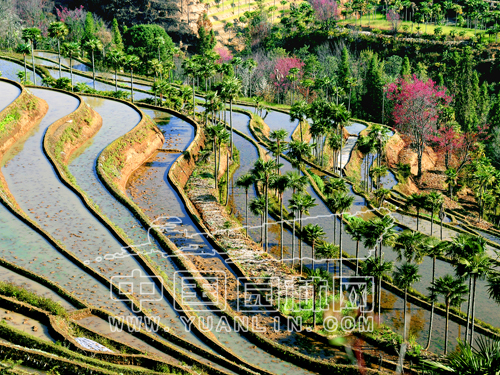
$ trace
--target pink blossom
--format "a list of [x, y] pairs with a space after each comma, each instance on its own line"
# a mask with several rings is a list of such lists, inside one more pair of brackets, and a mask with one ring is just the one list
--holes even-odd
[[299, 72], [296, 78], [299, 80], [302, 76], [301, 68], [305, 65], [300, 59], [293, 57], [286, 57], [282, 58], [279, 58], [276, 62], [270, 76], [271, 81], [274, 82], [275, 86], [285, 88], [289, 88], [291, 83], [287, 77], [290, 73], [289, 74], [290, 69], [294, 68], [298, 68]]
[[69, 20], [74, 21], [83, 20], [85, 16], [85, 12], [82, 4], [81, 6], [74, 9], [75, 10], [70, 10], [66, 7], [60, 7], [60, 9], [59, 10], [56, 6], [56, 12], [57, 16], [61, 22], [65, 22]]
[[228, 49], [224, 47], [219, 47], [221, 48], [217, 48], [215, 51], [219, 54], [220, 58], [217, 62], [218, 64], [225, 63], [233, 59], [233, 55], [231, 53]]
[[321, 21], [325, 21], [331, 18], [338, 18], [339, 14], [338, 3], [334, 0], [309, 0], [309, 2], [315, 11], [317, 19]]

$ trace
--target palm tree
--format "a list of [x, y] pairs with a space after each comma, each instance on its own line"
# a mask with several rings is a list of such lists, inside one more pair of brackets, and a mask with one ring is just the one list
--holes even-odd
[[393, 272], [393, 279], [396, 286], [404, 290], [404, 312], [403, 316], [404, 320], [403, 337], [404, 342], [406, 342], [407, 336], [407, 326], [406, 322], [407, 308], [407, 294], [408, 290], [413, 284], [417, 282], [421, 279], [421, 275], [418, 273], [419, 269], [417, 265], [409, 263], [404, 263]]
[[241, 176], [237, 179], [236, 184], [237, 187], [240, 187], [245, 189], [245, 205], [246, 209], [245, 216], [245, 224], [246, 228], [245, 231], [247, 237], [248, 235], [248, 191], [251, 186], [253, 186], [254, 182], [254, 178], [255, 177], [248, 173], [246, 174]]
[[195, 94], [195, 79], [198, 73], [199, 67], [195, 60], [191, 59], [191, 60], [186, 59], [182, 64], [182, 68], [184, 69], [185, 74], [192, 78], [192, 88], [193, 110], [193, 119], [195, 119], [196, 115]]
[[[289, 181], [289, 188], [291, 188], [294, 194], [298, 192], [303, 192], [308, 184], [308, 180], [306, 176], [301, 175], [301, 173], [297, 171], [289, 171], [285, 174]], [[295, 233], [296, 226], [294, 224], [292, 227], [292, 255], [295, 251], [295, 242], [296, 238]], [[293, 215], [295, 218], [295, 213]], [[293, 263], [295, 261], [292, 261], [292, 265]]]
[[407, 197], [406, 202], [404, 207], [406, 211], [407, 210], [411, 209], [413, 207], [416, 209], [417, 213], [417, 226], [416, 230], [418, 231], [419, 227], [419, 218], [420, 210], [425, 207], [425, 204], [426, 196], [423, 194], [414, 193]]
[[24, 62], [24, 75], [27, 79], [27, 71], [26, 56], [29, 52], [30, 54], [31, 49], [29, 44], [19, 44], [17, 47], [16, 51], [19, 53], [23, 54]]
[[314, 146], [308, 143], [299, 141], [291, 141], [288, 146], [288, 150], [287, 154], [291, 159], [292, 166], [299, 169], [303, 167], [303, 160], [312, 157], [312, 150]]
[[[422, 248], [425, 255], [433, 258], [433, 263], [431, 285], [435, 279], [436, 261], [437, 257], [443, 256], [449, 243], [448, 241], [440, 241], [433, 237], [428, 237], [424, 242]], [[432, 300], [431, 307], [431, 311], [429, 327], [428, 341], [425, 350], [427, 350], [430, 346], [432, 334], [433, 322], [434, 314], [435, 302], [436, 301]]]
[[[491, 271], [491, 267], [492, 263], [490, 258], [484, 250], [466, 258], [459, 259], [459, 263], [455, 265], [455, 269], [458, 276], [462, 278], [468, 277], [472, 277], [471, 314], [471, 329], [470, 340], [471, 346], [474, 341], [475, 307], [476, 285], [478, 279], [484, 280]], [[485, 244], [484, 239], [478, 237], [478, 240], [474, 240], [476, 244], [480, 243]]]
[[[91, 52], [92, 67], [93, 77], [93, 86], [94, 90], [96, 89], [95, 70], [95, 61], [94, 59], [95, 55], [95, 51], [100, 51], [103, 47], [103, 46], [100, 40], [96, 39], [89, 39], [84, 45], [84, 49]], [[132, 103], [133, 101], [133, 91], [132, 93]]]
[[330, 273], [330, 266], [329, 264], [331, 259], [338, 257], [339, 251], [339, 246], [332, 243], [324, 242], [319, 244], [318, 245], [316, 253], [316, 254], [319, 258], [326, 259], [326, 271]]
[[356, 256], [355, 254], [356, 262], [356, 266], [355, 275], [358, 276], [359, 270], [359, 243], [364, 237], [366, 221], [360, 217], [348, 215], [345, 217], [347, 222], [346, 231], [356, 243]]
[[285, 174], [285, 175], [274, 178], [271, 184], [271, 187], [276, 190], [279, 196], [280, 212], [280, 240], [281, 258], [282, 262], [284, 258], [284, 251], [283, 224], [284, 226], [283, 217], [283, 196], [285, 191], [290, 187], [289, 182], [290, 184], [289, 176]]
[[373, 297], [373, 305], [377, 304], [379, 318], [381, 319], [381, 282], [382, 278], [392, 271], [393, 266], [393, 262], [384, 262], [382, 255], [380, 258], [370, 257], [364, 262], [361, 268], [361, 275], [366, 276], [370, 276], [374, 277], [376, 286], [375, 291], [376, 296]]
[[36, 85], [36, 73], [35, 69], [34, 52], [34, 42], [38, 39], [40, 38], [41, 32], [39, 28], [33, 27], [29, 28], [23, 29], [22, 34], [22, 39], [25, 41], [30, 43], [31, 47], [32, 62], [33, 72], [34, 85]]
[[134, 68], [138, 67], [140, 65], [141, 61], [139, 57], [134, 55], [127, 55], [126, 57], [125, 55], [124, 63], [125, 67], [129, 69], [130, 71], [130, 77], [131, 81], [130, 85], [131, 93], [131, 99], [132, 103], [134, 103], [134, 99], [133, 78], [133, 74]]
[[374, 145], [377, 150], [378, 154], [377, 163], [379, 167], [381, 166], [383, 150], [390, 137], [391, 130], [387, 127], [380, 124], [372, 124], [369, 129], [367, 136], [373, 141]]
[[115, 49], [110, 51], [109, 51], [107, 55], [106, 56], [106, 61], [108, 65], [109, 66], [114, 69], [115, 81], [115, 91], [118, 91], [117, 82], [117, 72], [124, 64], [125, 55], [124, 54], [121, 50]]
[[276, 169], [278, 169], [283, 165], [277, 164], [273, 159], [266, 161], [259, 158], [255, 163], [253, 169], [251, 173], [254, 175], [255, 179], [262, 182], [265, 193], [265, 203], [266, 203], [264, 216], [265, 218], [265, 240], [264, 247], [266, 252], [268, 252], [268, 225], [267, 221], [268, 213], [269, 193], [269, 189], [271, 181], [271, 177]]
[[317, 242], [323, 238], [326, 234], [321, 226], [317, 224], [307, 224], [303, 229], [304, 231], [304, 235], [305, 239], [311, 243], [312, 247], [312, 267], [314, 271], [315, 265], [315, 246]]
[[299, 101], [295, 103], [291, 106], [290, 113], [290, 121], [292, 122], [296, 120], [298, 120], [300, 128], [300, 134], [301, 138], [300, 139], [302, 143], [303, 141], [303, 136], [302, 123], [307, 119], [309, 108], [308, 104], [304, 101]]
[[255, 215], [256, 215], [260, 216], [261, 220], [261, 244], [263, 244], [264, 236], [264, 219], [265, 205], [265, 201], [264, 197], [260, 196], [261, 197], [254, 198], [250, 203], [249, 207], [251, 212]]
[[[337, 192], [348, 192], [348, 189], [346, 184], [344, 180], [340, 178], [331, 178], [325, 182], [324, 185], [324, 192], [327, 196]], [[336, 242], [337, 228], [337, 220], [333, 220], [333, 240], [334, 244]]]
[[445, 172], [446, 178], [445, 183], [448, 184], [449, 189], [450, 199], [453, 199], [453, 188], [457, 185], [458, 175], [457, 171], [453, 168], [448, 168]]
[[[340, 277], [344, 276], [343, 275], [343, 253], [342, 255], [343, 247], [343, 243], [342, 239], [343, 231], [343, 217], [344, 213], [350, 209], [355, 197], [343, 192], [336, 192], [330, 196], [327, 200], [327, 205], [335, 214], [340, 213], [340, 225], [339, 248], [339, 252], [340, 256], [339, 263], [339, 269]], [[337, 220], [336, 216], [334, 216], [334, 220]]]
[[304, 214], [309, 215], [309, 209], [317, 205], [314, 198], [309, 195], [305, 194], [296, 193], [292, 194], [292, 198], [289, 202], [289, 207], [293, 210], [299, 212], [299, 226], [300, 230], [299, 245], [300, 270], [301, 274], [303, 270], [302, 245], [302, 234], [303, 236], [302, 227], [302, 215]]
[[384, 202], [385, 198], [390, 195], [391, 191], [391, 190], [383, 188], [379, 188], [378, 190], [374, 191], [374, 195], [377, 201], [377, 204], [379, 208], [381, 207]]
[[449, 314], [450, 306], [458, 307], [466, 300], [461, 297], [468, 292], [468, 289], [460, 278], [455, 279], [450, 275], [445, 275], [447, 276], [437, 278], [436, 280], [431, 283], [431, 287], [427, 288], [431, 291], [431, 297], [434, 301], [438, 295], [444, 296], [446, 307], [445, 339], [444, 353], [446, 356], [448, 348]]
[[444, 202], [444, 197], [440, 193], [433, 191], [426, 195], [426, 197], [425, 202], [427, 210], [431, 213], [431, 237], [433, 234], [433, 229], [434, 215], [443, 204]]
[[[381, 184], [380, 181], [381, 178], [387, 176], [388, 174], [388, 169], [386, 166], [382, 165], [380, 166], [372, 167], [370, 171], [370, 176], [376, 181], [376, 185], [377, 189], [379, 189]], [[371, 188], [373, 185], [372, 183]]]
[[62, 48], [63, 54], [70, 59], [70, 67], [71, 85], [73, 88], [73, 74], [72, 63], [72, 59], [80, 54], [80, 46], [78, 43], [74, 42], [65, 42], [67, 43], [63, 43]]
[[242, 85], [240, 80], [234, 77], [227, 77], [222, 83], [222, 91], [221, 95], [227, 100], [229, 100], [230, 106], [230, 119], [231, 139], [230, 144], [231, 142], [231, 155], [233, 155], [233, 115], [232, 117], [233, 111], [232, 106], [233, 102], [241, 93]]
[[425, 235], [417, 231], [405, 230], [399, 234], [393, 248], [396, 253], [398, 254], [397, 259], [398, 262], [402, 261], [403, 257], [409, 262], [415, 261], [417, 263], [421, 263], [425, 254], [423, 251], [425, 242], [427, 238]]
[[276, 142], [276, 147], [275, 151], [276, 155], [276, 163], [280, 163], [280, 155], [284, 150], [282, 147], [282, 142], [287, 138], [288, 134], [288, 132], [284, 129], [279, 129], [271, 132], [269, 137], [272, 141]]
[[55, 22], [50, 23], [48, 30], [48, 37], [57, 39], [58, 49], [59, 71], [59, 78], [63, 77], [62, 76], [61, 67], [61, 54], [60, 43], [69, 32], [69, 30], [65, 23], [59, 21], [55, 21]]

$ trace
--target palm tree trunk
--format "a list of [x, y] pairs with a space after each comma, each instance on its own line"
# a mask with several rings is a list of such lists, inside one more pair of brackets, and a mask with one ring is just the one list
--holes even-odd
[[381, 275], [378, 279], [378, 294], [377, 299], [378, 297], [378, 304], [377, 302], [378, 308], [378, 315], [380, 324], [382, 323], [381, 308], [381, 293], [382, 277]]
[[469, 337], [470, 317], [471, 309], [472, 289], [472, 277], [469, 277], [469, 294], [467, 310], [467, 319], [466, 330], [465, 341], [466, 343], [469, 342]]
[[447, 301], [446, 306], [446, 313], [445, 332], [445, 342], [444, 353], [446, 356], [448, 349], [448, 339], [449, 321], [449, 315], [450, 303], [451, 302]]
[[[434, 310], [435, 306], [435, 302], [433, 301], [431, 305], [431, 311], [429, 327], [428, 339], [427, 344], [424, 350], [428, 350], [430, 346], [432, 333], [433, 324]], [[433, 260], [433, 264], [432, 275], [431, 284], [433, 285], [435, 278], [435, 277], [436, 257], [434, 255]]]
[[[118, 89], [117, 86], [117, 69], [115, 66], [115, 91], [116, 93]], [[155, 106], [156, 104], [156, 91], [155, 93]], [[71, 63], [71, 60], [70, 61]]]
[[417, 208], [417, 227], [416, 229], [418, 232], [419, 228], [419, 208]]
[[404, 321], [403, 328], [404, 332], [403, 333], [403, 342], [406, 342], [407, 338], [407, 322], [406, 318], [407, 314], [407, 288], [405, 288], [404, 301], [404, 312], [403, 317]]
[[228, 204], [229, 198], [229, 151], [228, 149], [226, 156], [226, 193], [225, 206], [229, 205]]
[[70, 54], [70, 68], [71, 84], [71, 89], [73, 92], [73, 78], [72, 63], [72, 58]]
[[295, 243], [296, 239], [295, 234], [296, 227], [295, 226], [295, 209], [293, 212], [294, 217], [292, 223], [292, 244], [292, 267], [294, 267], [295, 263]]
[[443, 220], [441, 217], [440, 222], [440, 239], [442, 242], [443, 238]]
[[248, 189], [245, 190], [246, 194], [245, 205], [246, 209], [245, 214], [245, 224], [246, 226], [245, 231], [247, 238], [248, 236]]
[[195, 80], [193, 75], [192, 89], [193, 91], [193, 120], [196, 120], [196, 116], [195, 99]]
[[476, 290], [477, 278], [477, 274], [474, 274], [473, 279], [473, 285], [472, 304], [471, 323], [471, 328], [470, 345], [472, 346], [474, 342], [474, 331], [475, 307], [475, 300]]
[[280, 201], [280, 222], [281, 220], [280, 227], [280, 238], [281, 256], [281, 261], [283, 261], [284, 255], [283, 233], [283, 194], [281, 194]]
[[24, 52], [23, 56], [24, 54], [24, 67], [25, 77], [25, 81], [27, 78], [27, 68], [26, 59], [26, 55]]
[[232, 97], [230, 100], [230, 119], [231, 137], [231, 142], [230, 140], [231, 146], [231, 157], [232, 159], [233, 151], [233, 143], [234, 145], [233, 138], [233, 118], [232, 113], [233, 115], [232, 102]]
[[431, 236], [433, 236], [433, 229], [434, 215], [434, 211], [432, 208], [431, 215]]
[[265, 221], [264, 223], [265, 229], [264, 227], [265, 233], [265, 252], [268, 253], [268, 197], [269, 183], [268, 178], [266, 178], [265, 195], [265, 210], [264, 217]]
[[[36, 84], [36, 74], [34, 58], [34, 41], [32, 41], [31, 44], [32, 59], [33, 75], [33, 80], [35, 86]], [[27, 77], [26, 78], [27, 80]]]
[[312, 269], [314, 272], [315, 266], [315, 242], [313, 239], [312, 244]]
[[[58, 38], [58, 52], [59, 68], [59, 78], [63, 77], [62, 76], [61, 65], [61, 60], [60, 45], [60, 41]], [[94, 88], [95, 90], [95, 87]]]
[[356, 268], [355, 275], [358, 276], [359, 272], [359, 241], [357, 241], [356, 244]]
[[343, 274], [343, 258], [342, 249], [343, 251], [342, 244], [343, 224], [343, 213], [341, 213], [340, 216], [340, 224], [339, 243], [339, 259], [340, 263], [339, 268], [340, 277], [342, 280]]
[[133, 82], [133, 69], [131, 69], [131, 98], [133, 104], [134, 102], [134, 97]]
[[315, 283], [313, 286], [313, 330], [317, 329], [316, 328], [316, 289], [317, 287]]
[[302, 250], [302, 234], [303, 236], [302, 229], [302, 213], [300, 210], [299, 215], [299, 226], [300, 230], [299, 245], [299, 249], [300, 267], [300, 271], [302, 274], [303, 269], [303, 265]]
[[[92, 50], [92, 63], [93, 79], [93, 89], [96, 90], [96, 86], [95, 73], [95, 66], [94, 55], [94, 51]], [[132, 95], [132, 103], [133, 101], [133, 93]]]

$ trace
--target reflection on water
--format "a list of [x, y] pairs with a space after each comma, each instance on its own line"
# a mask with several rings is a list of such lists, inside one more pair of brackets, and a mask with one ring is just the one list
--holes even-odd
[[[24, 72], [24, 65], [9, 61], [0, 59], [0, 70], [2, 73], [2, 77], [7, 78], [14, 81], [20, 82], [20, 81], [17, 75], [18, 72]], [[33, 80], [33, 74], [31, 62], [27, 62], [27, 73], [31, 80]], [[40, 84], [42, 78], [37, 74], [37, 83]]]
[[0, 81], [0, 113], [4, 109], [10, 104], [20, 95], [21, 91], [18, 87], [10, 83], [4, 81]]

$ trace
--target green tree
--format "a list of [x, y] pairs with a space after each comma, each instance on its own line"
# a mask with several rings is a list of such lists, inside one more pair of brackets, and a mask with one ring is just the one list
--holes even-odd
[[27, 70], [26, 55], [30, 53], [31, 49], [29, 44], [18, 44], [18, 45], [15, 52], [20, 53], [23, 55], [24, 63], [24, 77], [28, 77]]
[[259, 216], [260, 216], [261, 220], [261, 243], [263, 246], [264, 236], [264, 222], [265, 202], [265, 198], [262, 196], [255, 198], [251, 201], [249, 206], [250, 210], [254, 215]]
[[410, 287], [421, 279], [421, 275], [418, 273], [419, 269], [417, 265], [409, 263], [404, 263], [394, 271], [393, 275], [393, 279], [396, 286], [404, 290], [404, 309], [403, 318], [404, 322], [403, 335], [403, 339], [406, 343], [407, 337], [407, 321], [406, 317], [407, 313], [407, 300], [408, 290]]
[[[123, 41], [125, 50], [127, 54], [132, 54], [138, 56], [143, 62], [150, 61], [154, 59], [158, 59], [158, 45], [157, 40], [161, 37], [166, 42], [160, 46], [160, 61], [169, 61], [174, 45], [170, 37], [161, 26], [152, 24], [148, 25], [135, 25], [127, 30], [123, 35]], [[145, 74], [147, 73], [148, 68], [145, 63], [143, 66], [139, 67], [139, 72]]]
[[62, 22], [56, 21], [57, 22], [53, 22], [49, 25], [48, 32], [48, 36], [57, 40], [58, 49], [59, 71], [59, 78], [63, 77], [62, 76], [61, 67], [61, 40], [64, 40], [65, 36], [68, 35], [69, 30], [67, 26]]
[[[288, 175], [280, 175], [273, 179], [271, 183], [271, 187], [277, 191], [279, 197], [280, 213], [280, 248], [281, 258], [282, 262], [284, 258], [284, 243], [283, 228], [284, 224], [283, 211], [284, 206], [283, 201], [283, 197], [284, 193], [290, 186], [290, 181]], [[280, 165], [277, 163], [278, 167]]]
[[364, 93], [362, 96], [362, 102], [363, 110], [365, 111], [367, 120], [378, 123], [382, 122], [381, 113], [382, 115], [382, 104], [384, 91], [383, 90], [384, 83], [382, 78], [382, 74], [379, 62], [378, 55], [374, 54], [370, 60], [367, 68], [366, 77], [363, 82], [363, 87]]
[[253, 185], [255, 180], [253, 175], [249, 173], [248, 173], [239, 177], [236, 182], [236, 186], [245, 189], [245, 205], [246, 209], [245, 214], [245, 233], [247, 237], [248, 235], [248, 225], [249, 227], [248, 218], [248, 191]]
[[124, 54], [121, 50], [115, 49], [110, 51], [109, 51], [106, 56], [106, 64], [111, 67], [114, 71], [115, 79], [115, 92], [118, 91], [117, 83], [117, 71], [123, 67], [125, 55]]
[[401, 72], [401, 76], [404, 77], [410, 77], [411, 75], [411, 67], [409, 59], [406, 55], [403, 60], [403, 64]]
[[412, 262], [421, 263], [425, 254], [424, 251], [424, 245], [427, 237], [423, 234], [421, 232], [408, 230], [405, 230], [399, 234], [395, 242], [394, 246], [394, 250], [397, 254], [397, 261], [401, 262], [404, 257], [407, 262]]
[[[428, 237], [425, 242], [423, 246], [423, 251], [426, 256], [432, 257], [433, 261], [431, 284], [435, 282], [436, 261], [437, 257], [441, 257], [445, 254], [446, 248], [448, 245], [448, 241], [439, 241], [433, 237]], [[436, 300], [432, 299], [430, 320], [429, 327], [428, 339], [427, 344], [425, 350], [429, 349], [431, 343], [433, 324], [435, 301]]]
[[62, 52], [64, 56], [69, 57], [70, 61], [70, 67], [71, 85], [73, 88], [73, 67], [72, 60], [74, 57], [78, 57], [80, 54], [80, 46], [78, 43], [74, 42], [67, 42], [62, 44]]
[[[302, 243], [302, 238], [303, 234], [302, 227], [302, 217], [304, 214], [309, 215], [309, 209], [317, 205], [314, 198], [307, 194], [296, 193], [292, 195], [292, 199], [289, 200], [289, 208], [297, 212], [298, 212], [300, 233], [301, 235], [299, 239], [299, 247], [300, 269], [301, 274], [303, 270]], [[295, 226], [295, 222], [293, 225]]]
[[315, 259], [316, 255], [315, 252], [315, 247], [318, 241], [322, 239], [326, 234], [321, 226], [317, 224], [307, 224], [303, 229], [304, 236], [306, 240], [310, 242], [312, 246], [312, 267], [314, 271], [315, 265]]
[[433, 191], [426, 195], [426, 202], [425, 202], [427, 210], [431, 213], [431, 237], [433, 234], [433, 228], [434, 216], [438, 211], [444, 203], [444, 199], [443, 195], [435, 191]]
[[231, 140], [231, 157], [233, 157], [233, 109], [232, 105], [234, 100], [241, 94], [242, 85], [240, 80], [236, 78], [232, 77], [227, 77], [222, 83], [222, 90], [221, 94], [224, 98], [230, 102], [230, 118]]
[[456, 279], [449, 275], [446, 276], [437, 278], [436, 280], [431, 283], [431, 287], [429, 289], [431, 293], [431, 297], [433, 301], [436, 299], [437, 295], [441, 295], [445, 298], [446, 312], [445, 335], [445, 342], [444, 353], [446, 356], [448, 349], [449, 311], [451, 306], [459, 307], [465, 300], [461, 297], [468, 292], [468, 288], [463, 283], [462, 279]]
[[355, 252], [356, 264], [355, 275], [358, 276], [359, 272], [359, 242], [364, 238], [366, 222], [362, 217], [346, 215], [346, 219], [347, 223], [346, 231], [356, 243], [356, 254]]
[[87, 12], [84, 25], [84, 36], [82, 42], [84, 43], [88, 41], [96, 38], [96, 28], [93, 15], [91, 12]]
[[308, 104], [304, 101], [298, 101], [293, 104], [290, 111], [290, 121], [293, 121], [298, 120], [300, 128], [301, 143], [302, 141], [303, 143], [303, 132], [302, 125], [304, 121], [306, 121], [308, 115], [309, 109], [309, 108]]
[[255, 162], [255, 163], [251, 173], [254, 177], [262, 183], [264, 189], [265, 199], [265, 211], [264, 215], [265, 221], [265, 231], [264, 248], [267, 253], [268, 251], [268, 224], [267, 220], [268, 216], [269, 194], [269, 189], [271, 184], [271, 180], [276, 169], [282, 167], [278, 164], [272, 159], [266, 161], [260, 158]]
[[350, 65], [351, 66], [349, 53], [346, 47], [344, 47], [342, 51], [341, 60], [341, 61], [338, 72], [338, 81], [340, 85], [346, 92], [349, 91], [348, 79], [352, 76]]
[[193, 118], [195, 121], [196, 117], [195, 93], [195, 78], [198, 74], [199, 66], [193, 59], [189, 60], [190, 59], [187, 59], [182, 62], [182, 67], [186, 75], [190, 77], [192, 80], [192, 89], [193, 111]]
[[207, 12], [203, 12], [199, 17], [199, 19], [197, 23], [198, 27], [198, 42], [197, 51], [199, 55], [204, 56], [213, 50], [217, 42], [214, 31], [213, 31], [211, 22], [210, 21]]
[[270, 140], [274, 142], [271, 145], [276, 144], [275, 153], [276, 159], [276, 163], [280, 164], [280, 156], [282, 152], [286, 149], [283, 147], [283, 143], [288, 136], [288, 132], [284, 129], [282, 129], [272, 130], [269, 136]]
[[373, 296], [373, 300], [374, 310], [375, 312], [375, 305], [377, 306], [379, 319], [381, 319], [381, 281], [383, 277], [388, 275], [388, 273], [392, 271], [393, 266], [393, 262], [385, 262], [382, 256], [378, 259], [374, 257], [368, 257], [364, 262], [361, 268], [361, 276], [372, 276], [375, 280], [375, 296]]
[[322, 259], [326, 259], [326, 271], [330, 273], [330, 263], [331, 259], [338, 257], [339, 253], [339, 246], [335, 244], [326, 242], [325, 242], [318, 244], [318, 245], [316, 253], [317, 256]]
[[112, 41], [116, 50], [123, 50], [124, 45], [123, 44], [122, 36], [119, 27], [118, 22], [116, 18], [113, 18], [112, 25]]
[[34, 56], [34, 45], [35, 41], [39, 39], [41, 35], [41, 32], [39, 28], [33, 27], [31, 28], [26, 28], [22, 30], [22, 38], [25, 42], [29, 42], [31, 46], [32, 63], [33, 73], [33, 81], [36, 86], [36, 74]]
[[131, 96], [131, 100], [133, 104], [134, 102], [134, 97], [133, 78], [133, 73], [134, 69], [138, 67], [141, 63], [140, 58], [134, 55], [126, 55], [124, 59], [124, 64], [125, 68], [130, 70], [130, 76], [131, 82], [130, 80]]
[[[343, 192], [337, 192], [328, 197], [327, 202], [328, 207], [336, 214], [339, 214], [340, 226], [339, 246], [340, 252], [339, 269], [340, 277], [344, 276], [343, 275], [343, 253], [342, 255], [343, 247], [343, 239], [342, 241], [343, 233], [343, 219], [344, 215], [350, 208], [354, 200], [354, 196], [348, 194]], [[337, 220], [336, 215], [332, 219]]]
[[[95, 70], [95, 52], [101, 50], [103, 46], [99, 39], [91, 39], [84, 43], [84, 49], [91, 53], [91, 58], [92, 65], [93, 81], [93, 86], [94, 90], [96, 89]], [[133, 93], [132, 95], [132, 103], [133, 101]]]
[[414, 193], [407, 197], [407, 198], [404, 206], [405, 210], [410, 210], [412, 207], [416, 209], [417, 215], [417, 227], [416, 229], [418, 232], [419, 226], [420, 210], [424, 208], [425, 208], [426, 202], [426, 198], [425, 194], [422, 194]]

